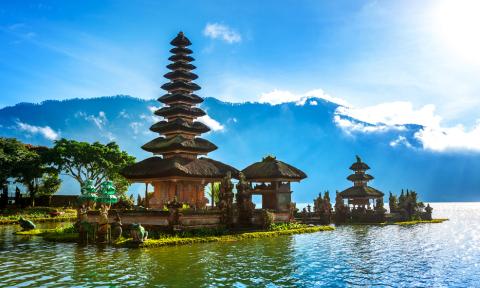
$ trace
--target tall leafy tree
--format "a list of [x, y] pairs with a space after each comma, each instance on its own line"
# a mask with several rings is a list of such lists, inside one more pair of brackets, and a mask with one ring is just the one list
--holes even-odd
[[128, 189], [129, 183], [124, 177], [120, 175], [120, 171], [126, 166], [134, 163], [136, 157], [130, 156], [126, 151], [121, 151], [119, 147], [114, 141], [107, 144], [102, 144], [98, 142], [90, 143], [64, 139], [56, 140], [51, 152], [51, 162], [61, 171], [65, 174], [73, 178], [83, 187], [87, 179], [92, 180], [95, 187], [99, 187], [101, 183], [107, 179], [113, 181], [118, 193], [123, 196]]
[[51, 157], [51, 151], [49, 148], [41, 146], [33, 146], [28, 144], [24, 146], [31, 152], [30, 156], [19, 162], [17, 174], [17, 181], [20, 182], [27, 187], [32, 206], [35, 206], [35, 197], [41, 195], [45, 195], [49, 196], [57, 192], [61, 185], [61, 181], [58, 176], [58, 170], [50, 165], [49, 164]]
[[24, 162], [37, 156], [37, 154], [29, 149], [21, 142], [16, 139], [12, 138], [4, 138], [0, 137], [0, 184], [3, 188], [9, 178], [17, 176], [22, 162]]

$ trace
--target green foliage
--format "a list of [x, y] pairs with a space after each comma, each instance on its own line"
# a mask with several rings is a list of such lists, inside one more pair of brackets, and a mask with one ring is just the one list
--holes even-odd
[[262, 209], [262, 225], [265, 229], [269, 229], [272, 225], [274, 220], [274, 216], [273, 213], [265, 209]]
[[18, 177], [19, 169], [22, 163], [30, 160], [31, 158], [37, 156], [32, 151], [28, 149], [25, 145], [16, 139], [12, 138], [4, 138], [0, 137], [0, 186], [5, 183], [6, 180], [11, 177]]
[[216, 182], [212, 183], [211, 183], [208, 185], [207, 186], [206, 192], [211, 202], [213, 198], [214, 207], [215, 206], [217, 206], [219, 202], [220, 186], [220, 182]]
[[109, 179], [113, 181], [118, 193], [123, 194], [128, 190], [128, 183], [124, 177], [119, 174], [122, 169], [127, 166], [134, 163], [135, 158], [124, 151], [121, 151], [119, 147], [114, 141], [104, 145], [98, 142], [90, 143], [72, 140], [62, 139], [56, 141], [52, 151], [52, 156], [51, 161], [62, 171], [76, 180], [83, 186], [87, 179], [92, 179], [96, 188], [105, 180]]
[[49, 165], [51, 157], [50, 150], [46, 147], [26, 145], [15, 139], [4, 138], [0, 138], [0, 183], [5, 183], [5, 180], [10, 177], [16, 178], [18, 182], [24, 184], [27, 188], [32, 200], [39, 195], [52, 195], [60, 188], [61, 182], [58, 176], [58, 171]]
[[336, 228], [329, 226], [313, 226], [313, 227], [276, 231], [264, 231], [240, 233], [236, 234], [231, 234], [216, 236], [201, 236], [187, 237], [171, 236], [158, 239], [148, 239], [143, 243], [139, 244], [135, 243], [130, 239], [123, 239], [113, 244], [116, 246], [123, 247], [146, 248], [181, 245], [187, 245], [197, 243], [220, 242], [230, 242], [251, 239], [256, 239], [281, 236], [284, 235], [290, 235], [306, 233], [312, 233], [322, 231], [331, 231]]
[[414, 225], [418, 224], [435, 223], [441, 223], [448, 220], [449, 219], [442, 218], [441, 219], [423, 220], [406, 221], [402, 222], [396, 222], [393, 224], [404, 226]]
[[[1, 211], [0, 216], [0, 225], [16, 224], [20, 217], [33, 221], [34, 223], [45, 222], [58, 222], [71, 221], [76, 219], [76, 210], [72, 209], [57, 209], [49, 207], [37, 207], [33, 208], [29, 208], [20, 210], [14, 209], [5, 209]], [[52, 217], [48, 214], [51, 212], [64, 212], [63, 216]]]
[[60, 188], [62, 182], [59, 178], [59, 177], [58, 173], [52, 172], [43, 175], [41, 181], [42, 185], [38, 187], [38, 195], [52, 195], [56, 193]]
[[290, 222], [286, 223], [272, 223], [270, 226], [269, 230], [274, 231], [279, 231], [295, 229], [300, 229], [307, 228], [308, 226], [304, 224], [296, 222]]

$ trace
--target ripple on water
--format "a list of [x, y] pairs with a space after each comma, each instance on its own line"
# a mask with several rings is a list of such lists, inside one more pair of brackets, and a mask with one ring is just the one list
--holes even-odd
[[55, 287], [76, 286], [83, 287], [120, 286], [201, 287], [306, 287], [335, 286], [424, 287], [475, 287], [480, 280], [480, 229], [478, 225], [480, 218], [480, 204], [437, 204], [433, 205], [436, 217], [446, 217], [452, 220], [441, 224], [423, 225], [409, 227], [391, 226], [341, 226], [335, 231], [229, 243], [214, 243], [185, 246], [138, 250], [103, 247], [82, 247], [75, 244], [57, 244], [45, 242], [38, 238], [14, 236], [12, 226], [0, 226], [0, 286], [30, 287], [47, 286]]

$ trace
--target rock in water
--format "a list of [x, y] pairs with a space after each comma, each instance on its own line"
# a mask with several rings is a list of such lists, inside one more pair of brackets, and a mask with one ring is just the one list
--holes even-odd
[[31, 230], [36, 228], [35, 224], [32, 221], [23, 219], [24, 218], [20, 218], [18, 222], [19, 222], [19, 224], [23, 230]]

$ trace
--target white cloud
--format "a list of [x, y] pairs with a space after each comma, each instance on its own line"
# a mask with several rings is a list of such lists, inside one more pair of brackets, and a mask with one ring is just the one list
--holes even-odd
[[42, 127], [40, 126], [36, 126], [21, 122], [16, 122], [19, 130], [28, 132], [32, 134], [39, 134], [41, 135], [45, 138], [49, 140], [55, 140], [59, 138], [59, 132], [54, 131], [51, 127], [47, 126]]
[[480, 119], [472, 129], [467, 129], [462, 125], [447, 128], [437, 127], [426, 127], [415, 133], [414, 137], [422, 143], [424, 149], [440, 152], [451, 150], [467, 150], [480, 152]]
[[400, 145], [405, 145], [407, 147], [411, 148], [413, 147], [405, 136], [398, 136], [397, 139], [394, 140], [389, 143], [391, 147], [396, 147]]
[[207, 37], [209, 37], [213, 39], [217, 39], [218, 38], [223, 40], [228, 43], [232, 44], [233, 43], [241, 42], [242, 39], [240, 34], [233, 30], [229, 27], [228, 26], [216, 23], [207, 23], [203, 31], [203, 34]]
[[[468, 129], [462, 125], [458, 125], [451, 127], [446, 127], [442, 126], [442, 117], [436, 114], [434, 105], [427, 105], [415, 110], [411, 102], [391, 102], [360, 108], [348, 107], [338, 107], [335, 112], [334, 122], [347, 133], [357, 132], [362, 133], [383, 132], [395, 129], [404, 132], [407, 128], [403, 125], [410, 124], [416, 124], [424, 127], [414, 134], [415, 139], [419, 141], [424, 149], [439, 152], [461, 150], [480, 151], [480, 120], [478, 120], [476, 125], [472, 128]], [[390, 142], [390, 146], [395, 147], [402, 145], [409, 147], [414, 147], [405, 136], [398, 136], [398, 138]]]
[[82, 118], [88, 121], [93, 123], [98, 129], [103, 130], [104, 126], [107, 124], [108, 120], [104, 111], [99, 111], [99, 112], [98, 116], [92, 115], [88, 115], [84, 112], [77, 112], [75, 115], [76, 118]]
[[212, 131], [222, 131], [225, 129], [224, 125], [223, 125], [209, 116], [210, 115], [207, 115], [200, 117], [196, 120], [210, 127]]
[[139, 122], [131, 122], [129, 125], [131, 129], [132, 129], [134, 134], [139, 134], [141, 130], [139, 129], [143, 128], [144, 124], [145, 123]]
[[333, 120], [336, 125], [344, 130], [348, 134], [352, 134], [352, 132], [369, 133], [380, 133], [389, 131], [394, 130], [401, 131], [405, 131], [407, 127], [400, 125], [376, 125], [358, 121], [353, 119], [342, 117], [342, 115], [335, 115]]
[[442, 118], [435, 114], [435, 105], [426, 105], [416, 110], [410, 102], [404, 102], [398, 101], [394, 102], [382, 103], [377, 105], [359, 108], [347, 107], [340, 107], [336, 109], [336, 114], [348, 116], [359, 120], [365, 122], [372, 124], [401, 125], [410, 124], [416, 124], [426, 126], [435, 127], [439, 126]]
[[[275, 105], [290, 102], [295, 102], [297, 105], [302, 106], [311, 98], [317, 98], [332, 102], [339, 105], [346, 106], [350, 106], [348, 102], [340, 98], [334, 97], [326, 93], [321, 89], [317, 89], [298, 94], [290, 91], [284, 90], [279, 90], [275, 89], [273, 91], [261, 94], [258, 101], [261, 103], [269, 103]], [[318, 105], [318, 102], [315, 100], [309, 101], [310, 105]]]

